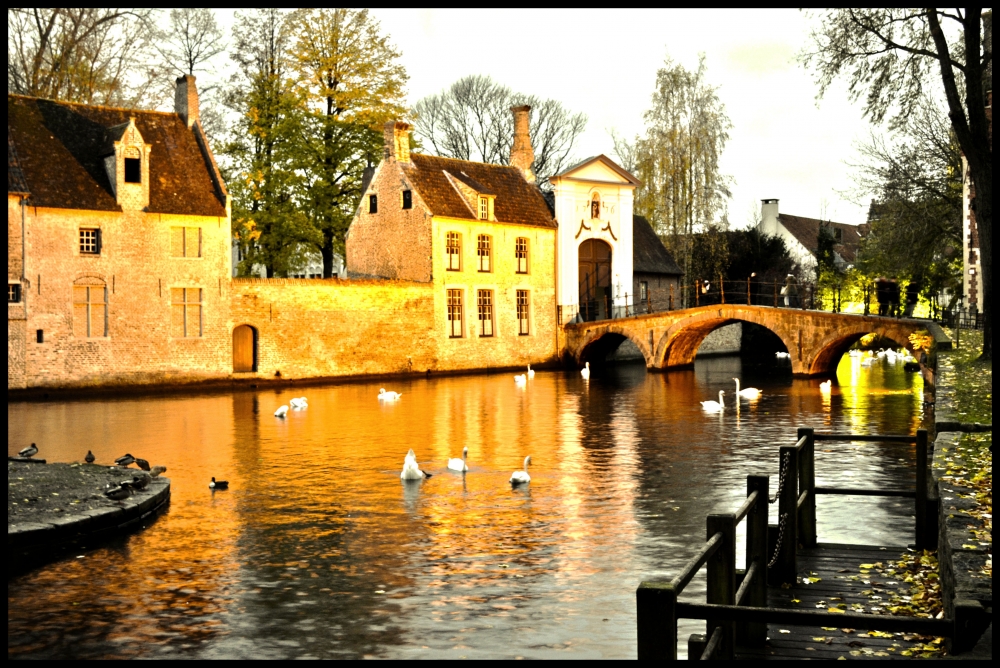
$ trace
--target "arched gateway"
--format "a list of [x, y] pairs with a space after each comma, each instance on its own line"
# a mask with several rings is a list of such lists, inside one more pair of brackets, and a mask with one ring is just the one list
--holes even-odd
[[249, 325], [239, 325], [232, 331], [233, 373], [252, 372], [257, 371], [257, 331]]

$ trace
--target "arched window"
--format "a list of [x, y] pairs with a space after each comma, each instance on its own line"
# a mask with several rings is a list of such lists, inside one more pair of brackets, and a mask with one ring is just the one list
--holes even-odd
[[594, 192], [592, 196], [591, 205], [591, 219], [599, 219], [601, 210], [600, 197], [599, 193]]

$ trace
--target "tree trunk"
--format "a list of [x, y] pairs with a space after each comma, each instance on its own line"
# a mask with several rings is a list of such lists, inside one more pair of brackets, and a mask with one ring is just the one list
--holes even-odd
[[991, 307], [992, 285], [992, 182], [991, 176], [981, 180], [973, 178], [976, 190], [973, 205], [979, 240], [979, 252], [981, 263], [981, 273], [982, 284], [981, 307], [983, 318], [983, 338], [982, 359], [992, 360], [992, 318]]
[[323, 244], [321, 249], [321, 253], [323, 266], [323, 278], [333, 278], [334, 257], [335, 257], [333, 241], [333, 231], [328, 228], [323, 230]]

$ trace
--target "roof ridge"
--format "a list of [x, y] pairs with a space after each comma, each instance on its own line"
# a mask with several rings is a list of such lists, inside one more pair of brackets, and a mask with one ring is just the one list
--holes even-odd
[[464, 163], [494, 167], [499, 167], [513, 169], [518, 169], [511, 165], [496, 163], [492, 163], [448, 157], [449, 156], [441, 156], [422, 153], [411, 152], [411, 158], [417, 156]]
[[62, 105], [73, 106], [80, 106], [92, 109], [96, 109], [108, 111], [114, 111], [146, 113], [170, 116], [180, 116], [176, 111], [163, 111], [157, 110], [93, 104], [48, 98], [39, 96], [33, 96], [14, 93], [8, 93], [8, 98], [18, 98], [28, 100], [40, 100]]

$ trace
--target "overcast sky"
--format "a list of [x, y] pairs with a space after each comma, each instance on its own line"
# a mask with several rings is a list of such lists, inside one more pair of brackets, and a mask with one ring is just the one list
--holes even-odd
[[[795, 59], [807, 44], [812, 19], [796, 10], [594, 10], [373, 9], [385, 32], [400, 51], [409, 76], [409, 103], [443, 89], [465, 74], [486, 74], [517, 91], [558, 99], [572, 111], [584, 112], [589, 120], [576, 152], [579, 158], [601, 153], [614, 157], [610, 128], [630, 137], [642, 130], [642, 115], [649, 105], [657, 71], [667, 56], [694, 70], [700, 52], [706, 55], [708, 81], [716, 87], [734, 126], [722, 159], [722, 170], [736, 181], [729, 207], [733, 227], [747, 226], [750, 207], [758, 207], [761, 198], [780, 198], [780, 211], [856, 224], [864, 221], [868, 206], [850, 202], [850, 167], [855, 143], [871, 131], [858, 106], [849, 102], [842, 85], [817, 102], [814, 78]], [[227, 10], [219, 10], [221, 22], [228, 28], [232, 20]]]

